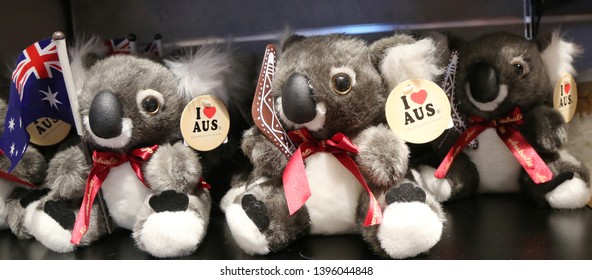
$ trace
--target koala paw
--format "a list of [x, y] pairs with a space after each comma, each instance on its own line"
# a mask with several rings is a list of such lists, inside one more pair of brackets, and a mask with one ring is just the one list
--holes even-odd
[[180, 193], [170, 190], [161, 193], [157, 195], [152, 196], [149, 200], [149, 204], [154, 211], [158, 213], [167, 211], [170, 212], [186, 211], [189, 204], [189, 197], [185, 194]]
[[173, 145], [166, 144], [159, 147], [158, 149], [146, 164], [144, 173], [147, 181], [152, 189], [156, 191], [176, 190], [180, 192], [185, 192], [197, 186], [202, 173], [202, 167], [196, 154], [191, 148], [185, 146], [181, 143], [177, 143]]
[[[249, 216], [240, 204], [231, 204], [226, 210], [226, 217], [228, 226], [235, 241], [241, 249], [242, 249], [248, 254], [255, 255], [257, 254], [262, 255], [270, 253], [269, 244], [265, 235], [260, 230], [259, 226]], [[253, 200], [247, 199], [247, 203]]]
[[[377, 235], [380, 245], [385, 252], [393, 258], [398, 259], [413, 257], [425, 252], [431, 248], [440, 240], [443, 227], [443, 223], [435, 212], [425, 203], [418, 201], [410, 202], [396, 202], [389, 204], [383, 212], [383, 221], [378, 230]], [[411, 189], [407, 189], [413, 193], [410, 198], [420, 198], [417, 192]]]
[[135, 241], [142, 244], [142, 248], [152, 255], [160, 258], [185, 256], [194, 252], [197, 248], [205, 235], [206, 225], [204, 221], [197, 215], [191, 211], [173, 212], [166, 211], [151, 214], [142, 225], [139, 230], [133, 233]]
[[354, 141], [359, 150], [356, 160], [359, 165], [361, 170], [377, 185], [386, 187], [392, 185], [406, 174], [408, 163], [409, 149], [403, 140], [398, 137], [384, 125], [373, 127], [364, 130]]
[[551, 207], [558, 209], [574, 209], [584, 207], [590, 199], [590, 190], [586, 182], [579, 178], [575, 177], [561, 183], [553, 190], [545, 195], [545, 197]]
[[390, 204], [398, 202], [415, 202], [415, 201], [423, 203], [426, 201], [426, 193], [421, 189], [417, 187], [410, 183], [404, 183], [399, 186], [389, 189], [386, 194], [386, 200], [387, 204]]
[[58, 200], [56, 201], [47, 201], [44, 205], [43, 211], [59, 224], [62, 228], [71, 230], [74, 226], [76, 218], [75, 214], [68, 208], [68, 204], [62, 200]]

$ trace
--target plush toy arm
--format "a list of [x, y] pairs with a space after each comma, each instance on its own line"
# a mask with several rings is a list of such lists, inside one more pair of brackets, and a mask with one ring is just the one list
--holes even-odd
[[[43, 156], [38, 150], [33, 147], [29, 147], [25, 152], [21, 160], [17, 165], [12, 171], [11, 174], [25, 181], [39, 186], [45, 178], [47, 168], [47, 164]], [[0, 159], [0, 170], [7, 171], [10, 166], [10, 162], [8, 158], [3, 155]]]
[[565, 123], [562, 116], [554, 109], [546, 106], [537, 106], [529, 111], [525, 116], [525, 125], [521, 126], [521, 129], [525, 137], [536, 150], [543, 152], [557, 152], [567, 141], [567, 131]]
[[167, 144], [161, 145], [148, 161], [144, 168], [144, 174], [146, 181], [152, 190], [159, 192], [168, 190], [172, 190], [183, 193], [189, 193], [197, 186], [202, 175], [202, 168], [197, 153], [189, 147], [180, 142], [173, 144]]
[[403, 140], [396, 135], [385, 125], [379, 125], [379, 126], [367, 128], [358, 135], [353, 141], [359, 149], [359, 154], [354, 158], [363, 174], [374, 184], [380, 187], [385, 188], [393, 186], [403, 178], [407, 172], [409, 161], [409, 149]]
[[47, 177], [45, 181], [45, 186], [51, 189], [49, 197], [53, 199], [61, 199], [78, 198], [83, 197], [87, 178], [90, 171], [90, 167], [87, 163], [82, 149], [78, 146], [73, 146], [56, 154], [49, 163], [47, 171]]
[[288, 161], [285, 155], [268, 139], [260, 131], [257, 127], [253, 126], [243, 134], [242, 144], [241, 147], [243, 151], [254, 165], [254, 171], [258, 175], [274, 178], [281, 178], [284, 169]]

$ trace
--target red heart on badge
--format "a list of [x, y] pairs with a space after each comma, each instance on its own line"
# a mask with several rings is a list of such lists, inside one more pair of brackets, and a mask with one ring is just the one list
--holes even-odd
[[204, 115], [210, 119], [215, 115], [216, 111], [216, 107], [212, 107], [214, 106], [210, 107], [206, 107], [203, 109]]
[[565, 83], [564, 88], [566, 94], [569, 94], [570, 93], [570, 89], [571, 87], [570, 83]]
[[420, 105], [424, 103], [427, 97], [427, 93], [426, 91], [422, 89], [421, 91], [415, 92], [411, 94], [411, 100]]

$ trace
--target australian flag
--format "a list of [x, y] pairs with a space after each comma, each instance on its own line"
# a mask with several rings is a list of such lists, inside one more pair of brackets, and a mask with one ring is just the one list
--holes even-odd
[[0, 147], [11, 162], [10, 172], [21, 159], [28, 146], [30, 137], [26, 130], [27, 126], [39, 119], [45, 117], [62, 120], [70, 125], [74, 125], [72, 113], [55, 43], [50, 38], [35, 43], [24, 50], [17, 59], [16, 67], [12, 75], [8, 108], [4, 125], [4, 132], [0, 139]]
[[105, 43], [109, 50], [109, 54], [131, 54], [133, 53], [132, 48], [132, 44], [129, 39], [125, 38], [116, 38], [114, 39], [106, 40]]

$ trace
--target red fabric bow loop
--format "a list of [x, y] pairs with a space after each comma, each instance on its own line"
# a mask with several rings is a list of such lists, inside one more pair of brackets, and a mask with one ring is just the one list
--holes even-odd
[[382, 223], [382, 215], [380, 207], [369, 187], [365, 181], [355, 162], [348, 154], [357, 154], [359, 151], [355, 145], [342, 133], [337, 133], [329, 139], [325, 140], [315, 140], [305, 128], [298, 130], [288, 132], [289, 136], [298, 148], [289, 160], [283, 174], [283, 183], [290, 216], [298, 210], [304, 205], [311, 195], [310, 188], [306, 174], [304, 160], [309, 156], [317, 152], [328, 152], [334, 155], [340, 163], [350, 171], [364, 188], [368, 194], [370, 199], [367, 215], [364, 222], [364, 226], [376, 225]]
[[519, 131], [517, 127], [524, 124], [523, 116], [519, 107], [516, 107], [508, 116], [494, 120], [489, 121], [476, 117], [472, 117], [470, 121], [471, 125], [459, 138], [447, 154], [442, 162], [434, 174], [436, 178], [444, 178], [454, 160], [463, 149], [476, 137], [487, 128], [495, 128], [498, 135], [525, 170], [536, 184], [548, 182], [553, 176], [552, 172], [547, 165]]

